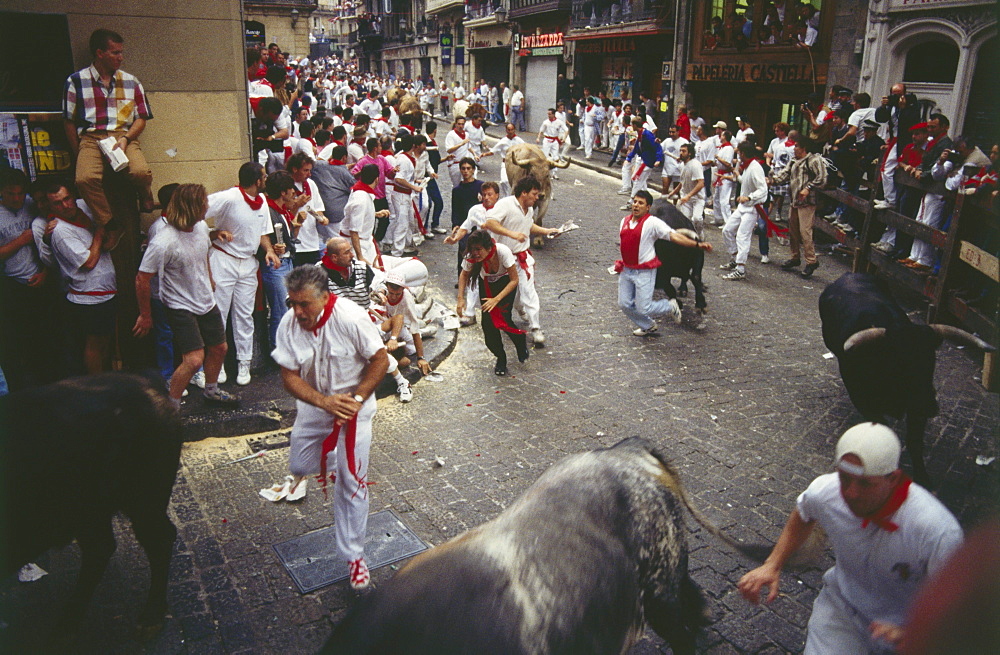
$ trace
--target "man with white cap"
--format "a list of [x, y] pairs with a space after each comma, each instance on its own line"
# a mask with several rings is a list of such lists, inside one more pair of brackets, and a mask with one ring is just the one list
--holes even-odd
[[962, 542], [962, 530], [954, 516], [930, 492], [915, 484], [898, 468], [900, 443], [894, 432], [884, 425], [867, 422], [848, 429], [836, 444], [835, 472], [820, 476], [799, 496], [779, 540], [764, 564], [743, 576], [737, 586], [747, 601], [758, 604], [763, 587], [769, 587], [766, 603], [777, 598], [781, 569], [790, 556], [805, 542], [817, 522], [828, 535], [837, 564], [823, 575], [824, 586], [814, 604], [808, 627], [805, 654], [891, 652], [904, 636], [906, 610], [925, 579], [939, 568]]

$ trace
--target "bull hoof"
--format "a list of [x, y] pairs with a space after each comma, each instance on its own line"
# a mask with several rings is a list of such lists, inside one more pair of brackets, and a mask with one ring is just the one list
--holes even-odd
[[536, 249], [544, 249], [545, 245], [545, 241], [544, 237], [535, 237], [532, 241], [532, 247]]

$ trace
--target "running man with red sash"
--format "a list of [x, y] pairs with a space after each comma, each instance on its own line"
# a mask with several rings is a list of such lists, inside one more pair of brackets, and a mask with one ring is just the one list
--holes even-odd
[[[364, 557], [364, 546], [369, 508], [368, 470], [373, 418], [376, 411], [375, 388], [387, 371], [389, 359], [377, 329], [366, 312], [355, 304], [329, 293], [327, 275], [320, 266], [300, 266], [286, 277], [289, 311], [283, 317], [278, 329], [276, 349], [271, 353], [274, 361], [279, 364], [285, 389], [297, 399], [297, 414], [290, 438], [289, 467], [298, 485], [303, 477], [320, 473], [323, 485], [328, 476], [333, 478], [335, 536], [338, 553], [348, 564], [350, 587], [361, 590], [369, 585], [370, 577]], [[330, 454], [335, 458], [331, 469], [328, 463]]]
[[941, 568], [963, 541], [962, 527], [948, 509], [927, 490], [914, 483], [899, 469], [900, 443], [894, 432], [884, 425], [864, 422], [847, 430], [837, 443], [834, 462], [836, 472], [818, 476], [799, 497], [774, 548], [764, 564], [743, 576], [737, 586], [742, 595], [754, 605], [760, 603], [763, 589], [767, 587], [766, 603], [778, 597], [781, 571], [788, 559], [802, 546], [818, 523], [831, 543], [836, 564], [823, 575], [823, 587], [814, 603], [808, 626], [805, 653], [811, 655], [850, 653], [891, 653], [906, 639], [906, 612], [926, 579]]
[[681, 312], [675, 299], [653, 300], [656, 272], [661, 263], [656, 256], [654, 244], [657, 239], [665, 239], [686, 247], [697, 247], [711, 253], [712, 247], [709, 243], [692, 239], [670, 228], [665, 222], [649, 213], [653, 198], [647, 190], [639, 190], [632, 200], [632, 213], [622, 219], [620, 227], [620, 246], [622, 258], [615, 263], [615, 269], [619, 274], [619, 307], [637, 327], [632, 333], [636, 336], [646, 336], [657, 331], [655, 316], [671, 315], [676, 322], [680, 322]]
[[506, 245], [496, 243], [487, 230], [475, 230], [469, 237], [458, 286], [456, 313], [460, 316], [464, 315], [466, 300], [466, 289], [472, 279], [479, 279], [479, 293], [482, 310], [482, 322], [485, 345], [497, 359], [494, 369], [496, 375], [504, 377], [507, 373], [507, 358], [500, 332], [506, 332], [514, 345], [520, 362], [525, 362], [529, 356], [526, 333], [514, 324], [511, 314], [518, 291], [519, 281], [517, 259]]
[[731, 257], [730, 261], [719, 268], [728, 272], [721, 277], [731, 281], [746, 279], [746, 263], [749, 252], [754, 228], [759, 218], [767, 219], [762, 204], [767, 201], [768, 189], [762, 165], [758, 159], [755, 145], [746, 139], [738, 147], [740, 162], [733, 172], [737, 174], [740, 184], [740, 193], [737, 199], [738, 206], [729, 217], [723, 229], [724, 244]]
[[[532, 177], [525, 177], [516, 184], [512, 195], [497, 202], [495, 206], [487, 212], [482, 228], [497, 233], [498, 243], [508, 247], [517, 261], [517, 271], [519, 282], [516, 307], [520, 315], [527, 320], [534, 346], [541, 347], [545, 342], [545, 336], [541, 328], [539, 319], [540, 303], [535, 286], [535, 277], [534, 260], [529, 249], [531, 236], [547, 236], [558, 232], [557, 228], [544, 228], [535, 224], [533, 220], [534, 208], [540, 193], [540, 183]], [[510, 231], [517, 234], [517, 238], [506, 236]]]

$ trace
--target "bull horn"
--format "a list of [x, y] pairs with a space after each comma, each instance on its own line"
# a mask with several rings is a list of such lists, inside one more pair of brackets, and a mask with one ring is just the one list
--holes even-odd
[[551, 167], [566, 169], [570, 164], [570, 160], [566, 159], [566, 160], [561, 159], [557, 161], [548, 158], [548, 162]]
[[996, 348], [978, 337], [957, 327], [945, 324], [930, 324], [929, 326], [932, 330], [943, 338], [951, 341], [976, 347], [987, 352], [994, 352]]
[[512, 160], [515, 165], [523, 167], [528, 167], [532, 163], [530, 159], [521, 160], [512, 157]]
[[858, 331], [845, 341], [843, 348], [846, 353], [852, 349], [860, 345], [874, 341], [884, 336], [886, 332], [886, 328], [878, 327], [874, 327]]

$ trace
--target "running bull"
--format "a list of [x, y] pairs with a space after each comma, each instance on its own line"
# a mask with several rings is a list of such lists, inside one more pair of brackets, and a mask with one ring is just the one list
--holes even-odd
[[[570, 160], [555, 161], [546, 157], [539, 146], [521, 143], [511, 146], [508, 150], [504, 162], [510, 186], [512, 190], [522, 178], [530, 176], [537, 180], [541, 188], [538, 201], [535, 206], [534, 221], [537, 225], [541, 226], [552, 196], [552, 190], [550, 172], [553, 168], [568, 168]], [[544, 244], [544, 237], [535, 237], [533, 245], [541, 248]]]
[[826, 287], [820, 297], [819, 306], [824, 343], [837, 358], [843, 382], [854, 405], [866, 420], [885, 422], [886, 416], [906, 419], [905, 443], [911, 457], [915, 480], [923, 486], [930, 487], [930, 479], [923, 461], [923, 436], [927, 420], [937, 415], [938, 409], [933, 378], [937, 350], [944, 338], [990, 351], [996, 350], [984, 341], [956, 327], [942, 324], [920, 325], [913, 324], [882, 282], [869, 274], [848, 273]]
[[82, 562], [77, 584], [62, 618], [67, 632], [71, 632], [83, 617], [91, 597], [115, 549], [112, 519], [119, 510], [129, 517], [136, 537], [149, 559], [151, 581], [147, 602], [139, 617], [140, 636], [148, 636], [162, 625], [166, 609], [167, 572], [177, 531], [166, 514], [178, 466], [182, 440], [180, 421], [168, 398], [148, 380], [134, 375], [111, 373], [65, 380], [48, 386], [28, 389], [0, 398], [0, 465], [2, 469], [0, 527], [3, 573], [9, 574], [50, 548], [63, 546], [75, 538], [81, 548]]
[[[703, 595], [688, 574], [688, 556], [682, 512], [684, 506], [711, 532], [726, 538], [689, 505], [677, 474], [661, 454], [640, 438], [631, 438], [612, 447], [570, 456], [552, 466], [514, 503], [493, 520], [414, 558], [385, 585], [360, 601], [335, 630], [323, 653], [404, 653], [589, 654], [622, 653], [641, 636], [646, 623], [671, 644], [674, 653], [694, 653], [696, 635], [706, 620]], [[736, 546], [757, 559], [766, 551]]]
[[[661, 264], [657, 271], [655, 287], [664, 291], [669, 299], [687, 296], [687, 284], [690, 279], [695, 292], [696, 306], [700, 313], [705, 313], [707, 309], [702, 273], [704, 264], [704, 251], [699, 248], [687, 248], [659, 238], [654, 244], [656, 255]], [[698, 235], [691, 220], [667, 200], [662, 198], [655, 200], [649, 213], [661, 219], [674, 230], [679, 230], [692, 239], [698, 239]], [[679, 290], [674, 287], [672, 281], [675, 277], [680, 279]]]

